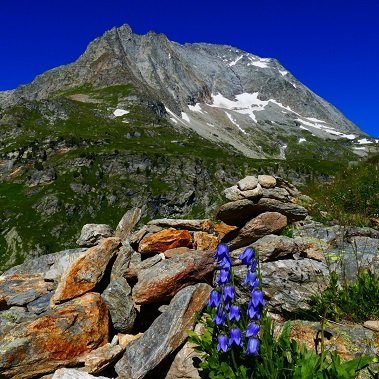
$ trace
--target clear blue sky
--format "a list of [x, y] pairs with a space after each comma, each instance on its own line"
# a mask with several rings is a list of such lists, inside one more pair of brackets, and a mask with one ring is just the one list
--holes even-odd
[[179, 42], [205, 42], [229, 44], [260, 56], [276, 58], [302, 82], [334, 105], [368, 134], [379, 137], [379, 0], [373, 0], [247, 0], [243, 1], [117, 0], [0, 0], [0, 90], [10, 89], [30, 81], [38, 74], [50, 68], [73, 61], [82, 53], [89, 42], [111, 27], [128, 23], [136, 33], [143, 34], [150, 30], [164, 33], [172, 40]]

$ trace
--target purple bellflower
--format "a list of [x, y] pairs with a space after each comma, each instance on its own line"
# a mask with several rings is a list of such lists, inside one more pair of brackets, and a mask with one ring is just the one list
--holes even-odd
[[260, 326], [255, 323], [250, 323], [248, 326], [246, 333], [246, 337], [257, 337], [260, 330]]
[[227, 303], [234, 300], [235, 296], [235, 290], [233, 286], [231, 285], [225, 285], [223, 289], [223, 297], [224, 303]]
[[229, 258], [229, 254], [228, 247], [226, 244], [219, 244], [217, 247], [215, 255], [216, 260], [219, 262], [221, 262], [223, 258]]
[[210, 295], [210, 297], [208, 303], [208, 307], [213, 307], [217, 308], [221, 302], [222, 296], [223, 295], [219, 292], [215, 290], [213, 290]]
[[219, 274], [216, 280], [216, 282], [219, 286], [224, 284], [229, 283], [230, 279], [230, 272], [228, 270], [222, 269]]
[[251, 264], [253, 259], [255, 255], [255, 251], [251, 248], [249, 247], [245, 249], [239, 257], [239, 260], [244, 264], [249, 265]]
[[248, 305], [247, 313], [250, 319], [257, 320], [259, 320], [261, 315], [261, 311], [260, 308], [254, 307], [254, 306], [251, 300]]
[[259, 305], [265, 306], [264, 295], [262, 291], [258, 290], [254, 290], [252, 293], [252, 296], [251, 301], [254, 307], [257, 308], [258, 308]]
[[241, 346], [242, 344], [241, 333], [240, 329], [236, 328], [232, 328], [230, 331], [230, 335], [229, 344], [231, 347], [234, 343], [237, 346]]
[[252, 289], [257, 288], [259, 283], [256, 272], [254, 272], [248, 271], [246, 277], [245, 281], [244, 282], [245, 285], [249, 285], [250, 289]]
[[221, 351], [226, 352], [228, 349], [228, 337], [225, 335], [219, 335], [217, 339], [218, 340], [217, 349], [219, 351]]
[[238, 321], [241, 319], [240, 308], [238, 305], [231, 305], [229, 310], [228, 317], [229, 321], [235, 320]]
[[214, 321], [216, 325], [220, 326], [225, 324], [225, 315], [222, 308], [220, 306], [217, 310], [216, 314], [214, 318]]
[[246, 353], [249, 355], [258, 355], [259, 349], [259, 343], [258, 339], [254, 338], [251, 338], [248, 340]]

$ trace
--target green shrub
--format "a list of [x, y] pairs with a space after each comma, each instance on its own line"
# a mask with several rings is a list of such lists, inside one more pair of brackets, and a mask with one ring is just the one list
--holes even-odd
[[338, 276], [336, 272], [331, 273], [329, 284], [327, 288], [319, 295], [312, 295], [309, 301], [310, 307], [310, 317], [325, 318], [335, 321], [342, 319], [356, 322], [360, 322], [371, 319], [379, 319], [379, 278], [374, 274], [369, 271], [360, 271], [356, 281], [352, 283], [345, 282], [341, 288], [338, 284]]

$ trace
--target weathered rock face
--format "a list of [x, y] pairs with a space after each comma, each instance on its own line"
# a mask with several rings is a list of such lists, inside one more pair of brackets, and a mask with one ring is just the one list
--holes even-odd
[[[131, 262], [129, 266], [125, 271], [123, 275], [124, 278], [129, 279], [133, 279], [137, 278], [138, 274], [142, 271], [150, 268], [161, 262], [164, 257], [165, 259], [165, 256], [161, 253], [153, 256], [142, 261], [140, 260], [135, 262]], [[136, 253], [139, 255], [141, 254]]]
[[214, 269], [215, 265], [213, 256], [213, 252], [201, 252], [193, 251], [163, 261], [150, 269], [143, 270], [138, 276], [138, 281], [132, 290], [133, 298], [136, 304], [145, 304], [169, 300], [179, 291], [186, 286], [203, 281]]
[[110, 261], [120, 246], [120, 240], [117, 238], [109, 238], [103, 240], [100, 244], [89, 249], [75, 260], [62, 277], [55, 293], [52, 299], [52, 303], [59, 303], [81, 295], [95, 288], [102, 278]]
[[0, 341], [0, 377], [8, 378], [12, 377], [23, 378], [30, 378], [53, 371], [57, 368], [63, 366], [68, 366], [77, 364], [80, 356], [108, 342], [108, 325], [109, 321], [106, 306], [98, 293], [88, 293], [79, 298], [75, 299], [57, 307], [43, 314], [36, 320], [20, 324], [14, 329], [6, 334]]
[[[280, 313], [293, 312], [310, 308], [306, 301], [311, 294], [319, 293], [328, 283], [329, 272], [327, 267], [324, 263], [306, 258], [297, 260], [289, 259], [261, 263], [262, 285], [270, 307], [273, 312]], [[240, 266], [235, 268], [234, 277], [241, 294], [241, 301], [247, 300], [250, 295], [250, 291], [243, 286], [247, 270], [245, 266]]]
[[246, 246], [260, 238], [268, 234], [277, 233], [284, 229], [287, 225], [287, 217], [280, 213], [274, 212], [267, 212], [259, 215], [250, 221], [240, 229], [237, 236], [229, 243], [230, 249], [235, 249], [242, 246]]
[[275, 199], [266, 198], [262, 198], [258, 201], [256, 209], [260, 212], [272, 211], [273, 212], [279, 212], [283, 214], [287, 217], [289, 221], [294, 221], [303, 220], [308, 215], [308, 211], [303, 207], [299, 205], [292, 203], [285, 203]]
[[146, 237], [142, 239], [139, 245], [138, 251], [142, 254], [149, 253], [158, 253], [166, 251], [166, 250], [178, 247], [192, 247], [192, 238], [188, 230], [180, 230], [166, 229], [168, 230], [163, 230]]
[[141, 214], [142, 212], [140, 208], [134, 208], [132, 209], [127, 211], [122, 218], [119, 223], [116, 229], [115, 234], [116, 237], [120, 238], [121, 241], [123, 241], [131, 235], [133, 229], [137, 224], [141, 218]]
[[102, 295], [110, 313], [112, 324], [115, 330], [124, 333], [128, 333], [132, 330], [137, 314], [131, 296], [131, 288], [125, 278], [119, 278], [110, 282], [110, 283], [105, 290]]
[[179, 255], [190, 252], [192, 249], [185, 247], [178, 247], [180, 248], [176, 248], [167, 250], [163, 253], [166, 259], [167, 258], [171, 258], [177, 255]]
[[114, 236], [114, 232], [111, 227], [105, 224], [87, 224], [83, 226], [80, 237], [76, 242], [80, 247], [90, 247], [94, 246], [99, 243], [102, 239]]
[[187, 331], [193, 328], [196, 312], [201, 311], [207, 302], [211, 287], [206, 284], [199, 284], [187, 287], [178, 292], [171, 302], [168, 309], [162, 315], [157, 318], [143, 336], [127, 345], [125, 353], [121, 360], [116, 365], [116, 371], [119, 376], [123, 378], [127, 378], [140, 379], [144, 377], [169, 355], [173, 353], [187, 338]]

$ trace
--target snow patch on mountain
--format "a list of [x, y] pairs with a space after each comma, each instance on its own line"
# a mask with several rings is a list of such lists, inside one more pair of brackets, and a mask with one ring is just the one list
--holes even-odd
[[120, 117], [125, 115], [131, 112], [128, 111], [123, 109], [116, 109], [113, 113], [114, 116], [116, 117]]
[[232, 116], [232, 115], [227, 112], [225, 112], [230, 121], [244, 134], [249, 134], [244, 130], [240, 127], [240, 126]]

